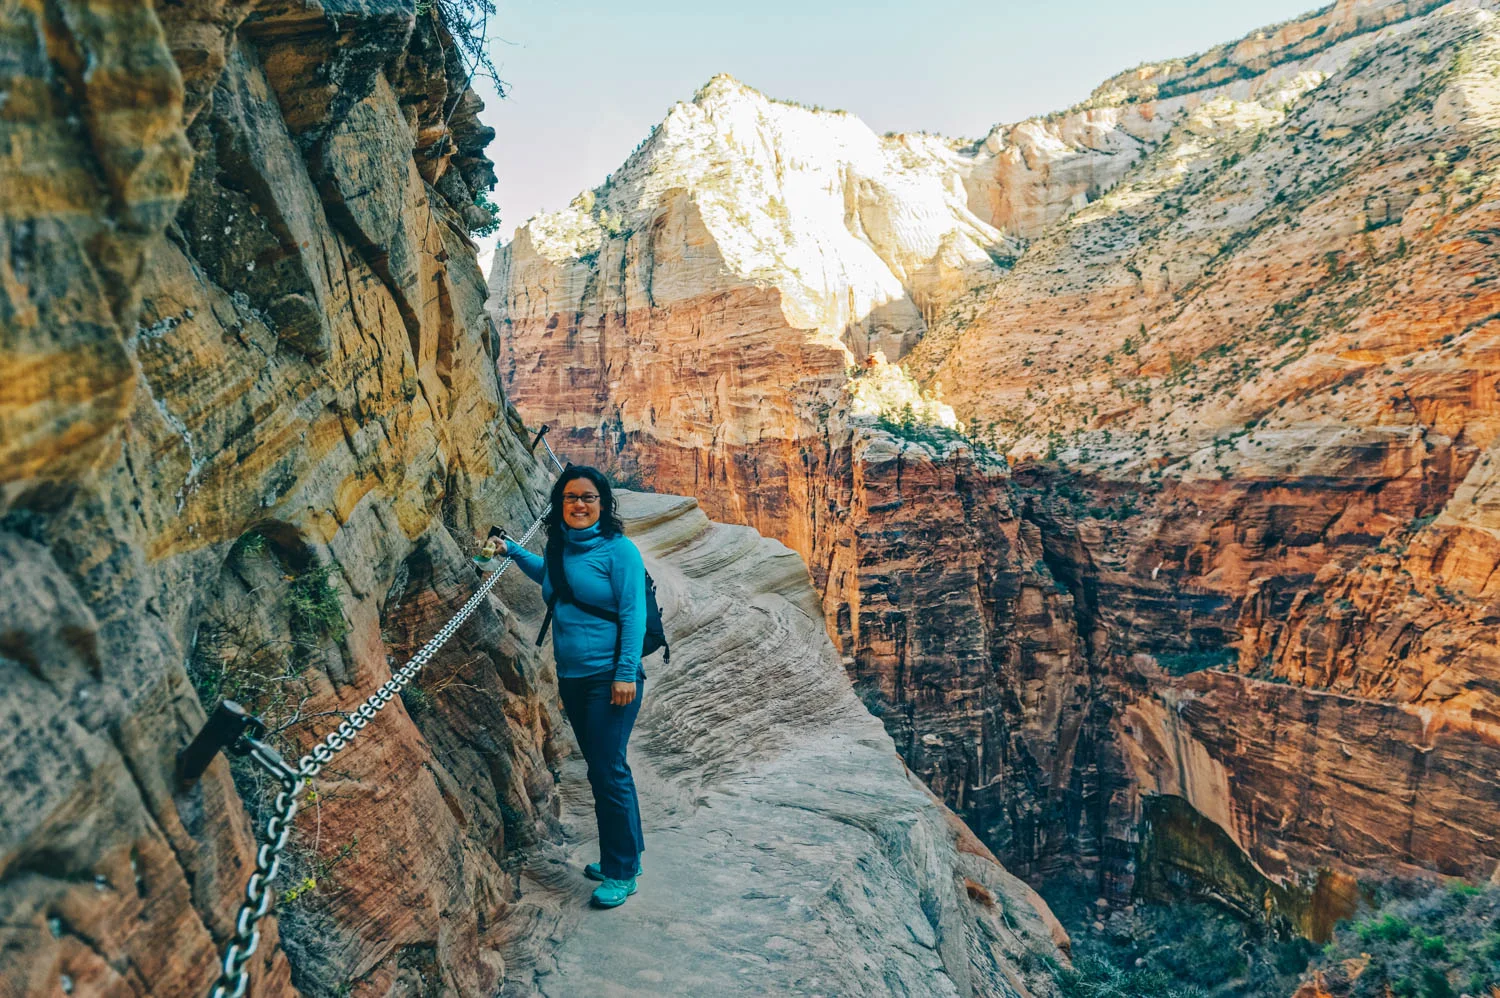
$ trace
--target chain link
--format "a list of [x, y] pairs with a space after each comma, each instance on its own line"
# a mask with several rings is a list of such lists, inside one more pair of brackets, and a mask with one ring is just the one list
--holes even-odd
[[[353, 716], [343, 722], [322, 741], [299, 759], [295, 769], [303, 779], [314, 779], [337, 753], [346, 747], [360, 731], [416, 677], [436, 653], [481, 604], [513, 561], [508, 556], [460, 609], [410, 660], [353, 712]], [[526, 545], [545, 521], [545, 515], [536, 519], [518, 543]]]
[[271, 746], [247, 736], [251, 757], [280, 780], [281, 788], [276, 797], [272, 815], [268, 818], [256, 856], [256, 866], [247, 883], [245, 897], [236, 916], [234, 933], [222, 956], [221, 975], [211, 993], [211, 998], [242, 998], [248, 988], [249, 976], [246, 965], [257, 950], [261, 936], [256, 924], [269, 910], [272, 900], [270, 885], [279, 873], [282, 852], [287, 840], [305, 782]]
[[[279, 872], [281, 859], [302, 792], [339, 751], [343, 750], [414, 678], [487, 597], [513, 559], [508, 556], [465, 603], [421, 649], [320, 742], [292, 766], [272, 747], [247, 735], [243, 740], [250, 748], [250, 756], [282, 784], [271, 817], [267, 820], [256, 856], [256, 868], [246, 885], [246, 896], [237, 913], [234, 933], [221, 959], [221, 975], [210, 994], [210, 998], [243, 998], [250, 982], [246, 964], [257, 950], [261, 936], [256, 924], [268, 912], [273, 899], [270, 885]], [[546, 512], [535, 520], [518, 543], [525, 546], [545, 521]]]

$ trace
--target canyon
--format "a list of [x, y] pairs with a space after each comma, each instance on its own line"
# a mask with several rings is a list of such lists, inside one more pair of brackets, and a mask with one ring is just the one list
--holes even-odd
[[[479, 585], [470, 558], [490, 524], [523, 530], [545, 510], [551, 476], [496, 378], [498, 350], [472, 234], [493, 221], [476, 200], [495, 183], [463, 42], [448, 5], [198, 0], [148, 5], [61, 1], [0, 9], [7, 49], [0, 67], [4, 253], [0, 255], [0, 658], [5, 776], [0, 786], [0, 994], [165, 996], [210, 994], [236, 927], [278, 786], [251, 758], [225, 753], [194, 778], [178, 757], [223, 699], [259, 715], [267, 743], [293, 761], [342, 724], [359, 730], [306, 787], [246, 964], [249, 995], [536, 995], [566, 976], [559, 940], [579, 927], [589, 885], [572, 865], [559, 877], [581, 788], [549, 653], [533, 645], [543, 608], [536, 590], [508, 576], [370, 724], [351, 712], [441, 630]], [[683, 596], [668, 627], [679, 650], [638, 750], [668, 776], [659, 805], [686, 822], [711, 796], [744, 823], [782, 822], [820, 840], [803, 855], [797, 837], [759, 843], [762, 886], [787, 888], [784, 921], [809, 913], [836, 944], [801, 962], [892, 990], [1009, 997], [1052, 994], [1068, 941], [1042, 902], [905, 771], [888, 736], [854, 698], [797, 555], [743, 528], [716, 527], [685, 500], [638, 523], [661, 577], [709, 591], [706, 603]], [[726, 674], [753, 666], [807, 682], [779, 694], [750, 767], [732, 768], [734, 717], [710, 724]], [[721, 918], [718, 939], [766, 962], [776, 941]], [[743, 901], [743, 884], [706, 880], [694, 901], [726, 910]], [[866, 856], [880, 891], [854, 898], [852, 856]], [[731, 598], [757, 659], [725, 638]], [[854, 795], [831, 782], [852, 764]]]
[[673, 108], [618, 171], [563, 210], [531, 219], [499, 253], [488, 283], [501, 380], [526, 422], [551, 426], [563, 449], [626, 480], [696, 496], [712, 517], [752, 526], [804, 556], [846, 671], [914, 771], [1012, 870], [1033, 882], [1080, 877], [1115, 901], [1136, 893], [1207, 897], [1320, 938], [1356, 904], [1361, 880], [1423, 871], [1483, 881], [1499, 866], [1500, 496], [1496, 489], [1500, 315], [1494, 284], [1500, 109], [1500, 27], [1493, 2], [1342, 1], [1189, 58], [1138, 67], [1104, 82], [1084, 104], [965, 141], [926, 134], [876, 135], [851, 115], [771, 99], [724, 75]]

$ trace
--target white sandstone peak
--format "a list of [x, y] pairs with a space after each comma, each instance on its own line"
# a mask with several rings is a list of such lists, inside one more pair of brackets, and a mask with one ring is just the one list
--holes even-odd
[[[982, 140], [963, 141], [922, 133], [878, 135], [855, 115], [769, 97], [725, 72], [710, 78], [690, 100], [677, 102], [613, 176], [563, 210], [534, 217], [501, 252], [491, 276], [491, 307], [498, 320], [548, 307], [600, 286], [588, 274], [619, 284], [620, 303], [647, 301], [654, 307], [748, 285], [776, 291], [786, 325], [862, 360], [878, 349], [900, 363], [949, 306], [1000, 277], [1033, 240], [1046, 238], [1063, 220], [1117, 207], [1134, 196], [1126, 190], [1101, 203], [1131, 171], [1155, 155], [1146, 172], [1170, 174], [1211, 153], [1221, 138], [1271, 127], [1376, 37], [1406, 31], [1442, 0], [1342, 0], [1331, 7], [1190, 57], [1137, 67], [1106, 80], [1087, 101], [1065, 111], [993, 128]], [[1185, 140], [1162, 149], [1172, 134]]]
[[878, 347], [899, 358], [918, 340], [930, 315], [984, 277], [993, 275], [1018, 250], [1002, 233], [971, 212], [965, 183], [970, 161], [943, 138], [919, 134], [879, 136], [855, 115], [771, 99], [727, 74], [710, 79], [691, 100], [677, 103], [625, 164], [601, 186], [576, 198], [567, 209], [534, 217], [522, 231], [526, 242], [555, 265], [596, 255], [608, 238], [627, 239], [646, 231], [667, 209], [675, 192], [686, 191], [731, 278], [779, 289], [787, 325], [844, 341], [856, 358]]

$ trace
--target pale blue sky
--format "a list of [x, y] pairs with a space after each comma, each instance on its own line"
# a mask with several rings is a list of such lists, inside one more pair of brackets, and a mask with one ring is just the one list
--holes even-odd
[[772, 0], [728, 5], [721, 0], [509, 0], [498, 0], [490, 50], [511, 95], [498, 102], [485, 85], [486, 120], [499, 134], [490, 148], [500, 182], [492, 196], [502, 209], [501, 242], [536, 212], [557, 209], [613, 171], [676, 100], [686, 100], [715, 73], [726, 72], [770, 96], [849, 110], [878, 132], [925, 130], [956, 137], [978, 137], [995, 124], [1063, 108], [1084, 98], [1105, 78], [1141, 62], [1191, 54], [1319, 6], [1315, 0], [1113, 0], [1024, 0], [895, 2], [828, 0]]

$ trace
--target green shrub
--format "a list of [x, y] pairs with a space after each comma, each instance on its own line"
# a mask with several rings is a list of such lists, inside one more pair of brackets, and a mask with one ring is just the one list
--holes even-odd
[[207, 622], [200, 626], [194, 640], [193, 649], [186, 666], [186, 671], [205, 709], [212, 711], [216, 703], [224, 696], [225, 670], [220, 651], [223, 628]]
[[1202, 998], [1206, 993], [1196, 986], [1176, 984], [1166, 972], [1156, 969], [1123, 969], [1108, 962], [1094, 957], [1084, 957], [1077, 962], [1074, 970], [1062, 972], [1059, 976], [1060, 991], [1064, 998]]
[[[1392, 883], [1379, 889], [1386, 899], [1378, 909], [1338, 929], [1315, 966], [1332, 979], [1348, 986], [1349, 998], [1455, 998], [1459, 993], [1487, 995], [1500, 987], [1500, 888], [1471, 885], [1460, 881], [1443, 887], [1425, 883]], [[1345, 962], [1356, 958], [1363, 962], [1363, 969], [1353, 980], [1342, 980]]]
[[1378, 922], [1363, 922], [1355, 926], [1356, 935], [1364, 942], [1378, 941], [1387, 942], [1397, 942], [1408, 938], [1412, 929], [1406, 920], [1392, 915], [1387, 915]]
[[231, 555], [243, 557], [259, 555], [266, 550], [267, 542], [265, 536], [257, 531], [250, 531], [240, 537], [234, 544], [231, 550]]
[[1004, 458], [988, 444], [974, 436], [937, 424], [924, 422], [916, 413], [911, 405], [907, 404], [895, 414], [883, 414], [877, 417], [876, 424], [879, 429], [906, 441], [930, 446], [940, 453], [950, 443], [959, 443], [969, 447], [979, 458], [1000, 461]]
[[414, 684], [410, 684], [400, 692], [401, 699], [409, 714], [414, 718], [428, 713], [432, 710], [433, 704], [431, 695], [421, 687]]
[[475, 192], [473, 204], [488, 213], [490, 221], [477, 227], [470, 229], [470, 235], [480, 237], [486, 237], [497, 231], [500, 225], [500, 211], [498, 206], [493, 202], [485, 191]]
[[1449, 955], [1447, 944], [1445, 939], [1439, 936], [1428, 936], [1424, 933], [1413, 933], [1422, 957], [1437, 960], [1447, 959]]
[[1259, 923], [1247, 923], [1222, 909], [1201, 903], [1156, 904], [1137, 899], [1131, 909], [1113, 907], [1101, 913], [1094, 905], [1094, 890], [1046, 885], [1046, 900], [1071, 934], [1075, 969], [1058, 973], [1059, 992], [1065, 998], [1286, 998], [1294, 991], [1315, 947], [1301, 939], [1279, 940], [1269, 935]]
[[339, 640], [348, 632], [348, 625], [343, 616], [340, 593], [330, 579], [333, 569], [333, 565], [319, 565], [311, 568], [293, 580], [287, 594], [287, 602], [291, 617], [291, 627], [294, 643], [302, 647], [315, 646], [324, 639]]
[[1235, 649], [1222, 647], [1209, 649], [1191, 649], [1180, 652], [1163, 652], [1155, 656], [1158, 664], [1162, 669], [1173, 675], [1185, 675], [1192, 672], [1228, 667], [1238, 661], [1238, 653]]

